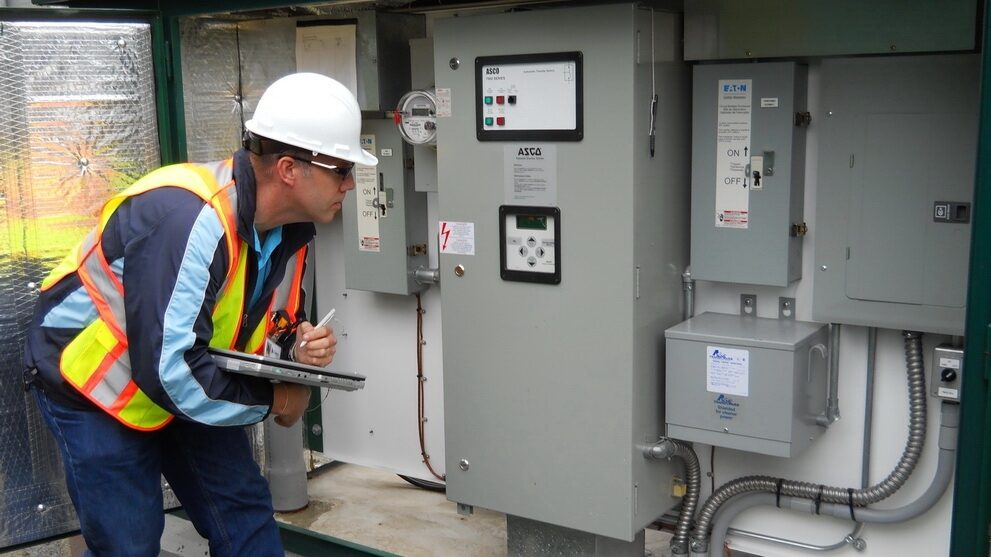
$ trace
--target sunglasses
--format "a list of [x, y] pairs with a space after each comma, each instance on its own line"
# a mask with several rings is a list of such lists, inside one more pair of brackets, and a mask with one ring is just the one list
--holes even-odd
[[345, 166], [340, 166], [328, 164], [305, 158], [293, 156], [293, 159], [321, 167], [331, 171], [343, 180], [350, 176], [355, 166], [353, 163]]

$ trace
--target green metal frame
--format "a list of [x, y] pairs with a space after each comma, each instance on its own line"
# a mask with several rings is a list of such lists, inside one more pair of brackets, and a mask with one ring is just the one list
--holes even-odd
[[[977, 176], [975, 186], [966, 330], [965, 363], [963, 381], [960, 435], [954, 494], [951, 541], [951, 556], [969, 557], [988, 554], [991, 517], [991, 344], [991, 222], [991, 57], [984, 55], [982, 75], [982, 101]], [[95, 9], [108, 3], [104, 1], [76, 1], [71, 3], [84, 9], [0, 9], [0, 16], [27, 20], [86, 19], [101, 21], [143, 21], [151, 23], [154, 53], [160, 140], [163, 164], [185, 160], [186, 145], [179, 46], [178, 18], [182, 16], [273, 8], [314, 3], [264, 0], [177, 0], [169, 2], [158, 0], [133, 0], [122, 4], [131, 9]], [[292, 526], [281, 524], [286, 549], [303, 554], [356, 555], [390, 555], [345, 542], [339, 550], [340, 541]], [[987, 45], [991, 26], [991, 0], [982, 1], [983, 45]], [[65, 0], [34, 0], [38, 4], [66, 4]]]
[[979, 126], [980, 130], [974, 200], [967, 311], [965, 357], [962, 392], [960, 433], [954, 495], [950, 554], [955, 557], [968, 557], [989, 554], [989, 522], [991, 515], [991, 401], [991, 318], [991, 259], [991, 59], [987, 50], [991, 29], [991, 2], [985, 0], [983, 14], [982, 100]]

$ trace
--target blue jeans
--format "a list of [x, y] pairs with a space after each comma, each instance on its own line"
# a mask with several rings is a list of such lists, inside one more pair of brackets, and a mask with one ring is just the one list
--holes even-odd
[[176, 419], [162, 429], [152, 432], [142, 432], [127, 428], [100, 410], [86, 411], [69, 408], [53, 401], [36, 387], [39, 408], [62, 453], [68, 491], [78, 515], [89, 556], [123, 556], [158, 557], [164, 525], [160, 476], [165, 476], [200, 535], [207, 539], [212, 556], [284, 556], [267, 483], [253, 459], [249, 442], [244, 428], [211, 427]]

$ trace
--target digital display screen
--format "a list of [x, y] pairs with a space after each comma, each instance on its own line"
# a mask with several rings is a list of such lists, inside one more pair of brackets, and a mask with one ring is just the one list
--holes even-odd
[[547, 217], [544, 215], [526, 215], [520, 214], [516, 216], [516, 228], [522, 230], [547, 230]]
[[410, 113], [414, 116], [430, 116], [431, 112], [429, 108], [412, 108]]

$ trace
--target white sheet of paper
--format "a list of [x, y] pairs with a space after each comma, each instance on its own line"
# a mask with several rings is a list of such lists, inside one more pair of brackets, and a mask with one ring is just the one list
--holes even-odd
[[356, 25], [327, 25], [296, 27], [296, 58], [297, 70], [318, 73], [331, 77], [345, 85], [358, 98], [357, 82]]

